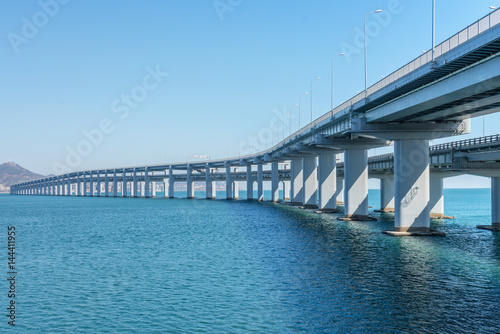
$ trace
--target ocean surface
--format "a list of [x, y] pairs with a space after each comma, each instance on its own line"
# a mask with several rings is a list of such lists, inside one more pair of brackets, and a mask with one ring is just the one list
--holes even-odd
[[[500, 234], [476, 229], [476, 224], [490, 224], [490, 189], [445, 190], [445, 214], [456, 216], [454, 220], [432, 220], [432, 228], [446, 232], [446, 237], [419, 237], [397, 238], [384, 235], [380, 231], [393, 228], [393, 215], [373, 213], [380, 219], [376, 222], [343, 222], [335, 219], [341, 214], [320, 214], [283, 204], [214, 200], [18, 196], [0, 195], [1, 242], [3, 251], [0, 263], [4, 279], [0, 287], [0, 333], [14, 331], [8, 323], [7, 227], [16, 226], [16, 332], [21, 333], [472, 333], [500, 333]], [[379, 208], [379, 191], [370, 189], [370, 210]]]

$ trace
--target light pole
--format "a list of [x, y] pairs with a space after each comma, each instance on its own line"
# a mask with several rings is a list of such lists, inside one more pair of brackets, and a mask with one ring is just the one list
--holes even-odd
[[331, 78], [331, 105], [332, 115], [333, 117], [334, 101], [334, 58], [338, 56], [342, 56], [346, 54], [345, 53], [341, 53], [332, 57], [332, 61]]
[[382, 12], [382, 10], [380, 9], [373, 12], [368, 13], [365, 17], [364, 22], [364, 53], [365, 73], [365, 100], [367, 96], [367, 51], [366, 32], [366, 22], [367, 18], [369, 15]]
[[307, 95], [310, 93], [306, 92], [302, 94], [299, 97], [299, 130], [301, 127], [301, 98], [303, 95]]
[[311, 80], [310, 85], [310, 98], [311, 114], [311, 124], [313, 120], [313, 96], [312, 85], [314, 81], [321, 79], [321, 77], [314, 78], [316, 79]]
[[[489, 17], [489, 25], [491, 28], [491, 12], [497, 9], [495, 6], [489, 6], [489, 8], [491, 11]], [[485, 135], [485, 115], [482, 116], [483, 126], [483, 138]]]
[[434, 62], [435, 54], [435, 0], [433, 0], [432, 3], [432, 62]]

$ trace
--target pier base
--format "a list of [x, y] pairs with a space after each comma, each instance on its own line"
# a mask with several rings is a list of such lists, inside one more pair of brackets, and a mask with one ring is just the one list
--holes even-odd
[[299, 209], [318, 209], [318, 205], [310, 204], [311, 205], [307, 205], [299, 206]]
[[477, 225], [476, 228], [480, 229], [487, 230], [495, 232], [500, 232], [500, 224], [494, 224], [490, 225]]
[[321, 209], [314, 212], [318, 213], [343, 213], [343, 210], [341, 209]]
[[377, 221], [377, 219], [369, 216], [363, 215], [353, 215], [349, 217], [341, 217], [337, 218], [337, 220], [344, 221]]
[[378, 210], [374, 210], [374, 212], [387, 213], [394, 213], [395, 211], [395, 209], [393, 208], [383, 208], [385, 209]]
[[442, 232], [433, 230], [429, 230], [429, 231], [384, 231], [381, 232], [390, 236], [398, 237], [405, 236], [437, 236], [444, 237], [446, 233]]

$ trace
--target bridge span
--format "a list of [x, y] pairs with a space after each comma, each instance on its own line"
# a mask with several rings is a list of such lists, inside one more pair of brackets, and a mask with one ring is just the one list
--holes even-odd
[[[497, 160], [483, 160], [491, 157], [492, 152], [476, 156], [469, 152], [446, 149], [441, 153], [429, 144], [429, 140], [470, 133], [470, 118], [497, 112], [500, 108], [500, 10], [495, 10], [373, 85], [363, 92], [336, 107], [267, 150], [233, 158], [206, 161], [73, 172], [11, 186], [12, 194], [35, 194], [94, 195], [94, 184], [101, 195], [101, 184], [113, 184], [113, 196], [117, 196], [119, 181], [125, 190], [130, 182], [133, 197], [138, 195], [138, 182], [144, 183], [144, 197], [151, 197], [151, 182], [168, 179], [167, 196], [174, 197], [174, 182], [186, 179], [188, 196], [193, 198], [193, 182], [202, 179], [206, 186], [206, 198], [214, 198], [213, 182], [222, 178], [226, 183], [227, 198], [234, 198], [235, 181], [247, 180], [247, 198], [252, 200], [254, 181], [257, 185], [258, 199], [262, 199], [264, 179], [271, 181], [272, 201], [277, 202], [280, 180], [289, 182], [291, 203], [307, 207], [317, 207], [323, 211], [336, 210], [338, 192], [337, 179], [344, 178], [344, 219], [368, 220], [368, 175], [378, 175], [382, 180], [384, 209], [394, 209], [395, 219], [394, 235], [433, 235], [430, 226], [431, 212], [441, 214], [442, 209], [431, 203], [431, 193], [436, 187], [442, 200], [442, 176], [448, 173], [467, 173], [492, 177], [492, 225], [486, 228], [500, 231], [500, 176], [496, 167]], [[394, 155], [388, 160], [381, 157], [368, 159], [368, 149], [394, 145]], [[337, 167], [337, 155], [344, 154], [344, 163]], [[372, 169], [385, 164], [387, 171]], [[441, 181], [433, 182], [438, 169]], [[487, 164], [490, 168], [473, 168]], [[264, 166], [270, 166], [270, 171], [265, 171]], [[465, 145], [473, 149], [473, 143]], [[221, 168], [226, 172], [218, 173]]]

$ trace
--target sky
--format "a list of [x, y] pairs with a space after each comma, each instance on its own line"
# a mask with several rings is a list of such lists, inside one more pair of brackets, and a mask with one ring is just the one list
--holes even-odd
[[[325, 1], [203, 0], [180, 1], [160, 0], [130, 1], [64, 0], [0, 0], [0, 65], [2, 97], [0, 107], [0, 162], [13, 161], [32, 171], [43, 174], [57, 174], [69, 171], [200, 160], [199, 155], [214, 158], [232, 157], [266, 149], [299, 128], [299, 107], [301, 126], [311, 119], [310, 95], [302, 95], [313, 87], [313, 119], [330, 110], [332, 57], [342, 52], [347, 55], [334, 57], [334, 104], [340, 104], [364, 89], [363, 22], [365, 15], [378, 9], [383, 12], [368, 16], [368, 85], [372, 84], [417, 57], [432, 46], [432, 0], [398, 0]], [[500, 7], [500, 1], [436, 0], [436, 43], [441, 42], [489, 12], [489, 6]], [[472, 132], [467, 135], [440, 140], [436, 143], [495, 134], [500, 115], [485, 116], [485, 128], [481, 118], [472, 119]], [[490, 187], [488, 178], [461, 176], [446, 180], [445, 187]], [[371, 150], [370, 155], [385, 153], [392, 148]]]

